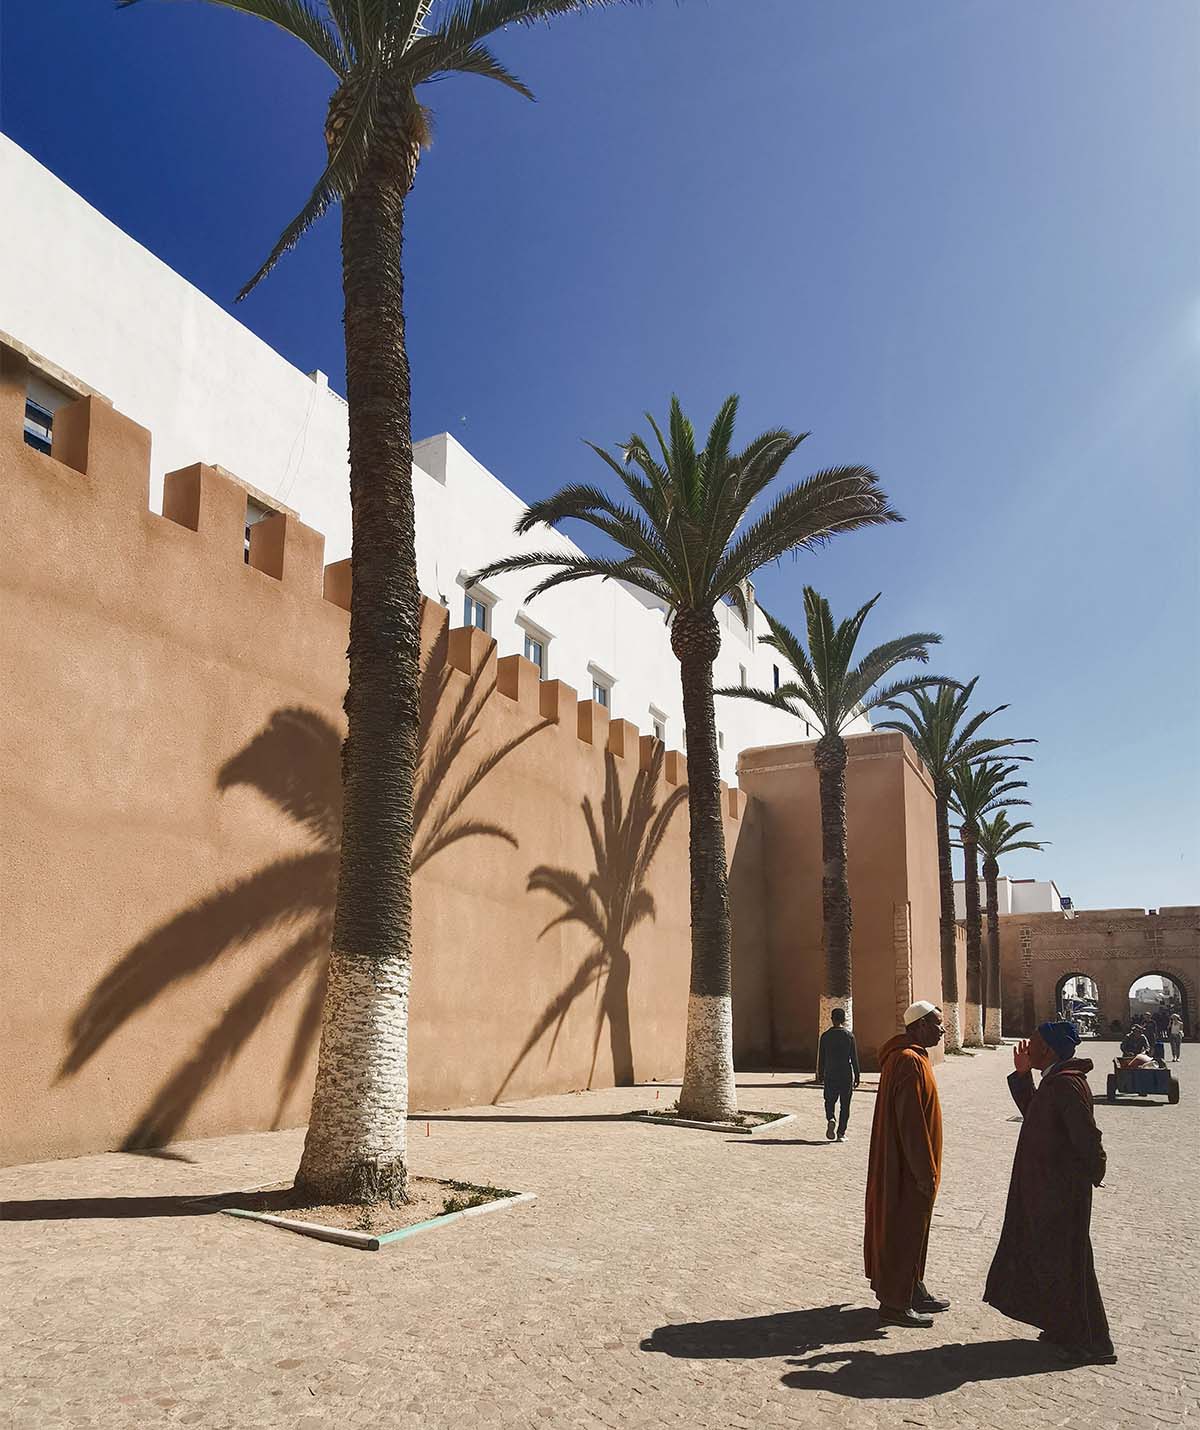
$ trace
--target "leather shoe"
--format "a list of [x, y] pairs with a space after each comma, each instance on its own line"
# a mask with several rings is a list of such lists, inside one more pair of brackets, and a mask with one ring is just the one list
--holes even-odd
[[879, 1309], [879, 1320], [881, 1325], [891, 1325], [910, 1328], [930, 1328], [934, 1325], [932, 1315], [923, 1314], [909, 1308], [894, 1308], [881, 1305]]
[[948, 1299], [938, 1298], [929, 1293], [922, 1282], [917, 1284], [914, 1293], [912, 1305], [914, 1310], [926, 1313], [939, 1313], [948, 1310], [951, 1304]]

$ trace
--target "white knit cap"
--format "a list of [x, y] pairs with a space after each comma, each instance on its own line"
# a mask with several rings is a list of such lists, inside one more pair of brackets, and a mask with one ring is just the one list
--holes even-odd
[[919, 1000], [910, 1005], [904, 1015], [903, 1021], [906, 1028], [937, 1010], [937, 1006], [927, 1000]]

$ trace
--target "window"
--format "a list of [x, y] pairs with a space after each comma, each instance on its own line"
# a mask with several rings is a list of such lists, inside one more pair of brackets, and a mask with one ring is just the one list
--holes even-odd
[[718, 745], [719, 749], [723, 750], [725, 746], [725, 740], [723, 732], [718, 731]]
[[545, 678], [545, 642], [528, 633], [524, 637], [524, 657], [537, 666], [541, 677]]
[[24, 440], [26, 444], [47, 455], [51, 453], [51, 436], [54, 416], [50, 410], [31, 399], [27, 399], [25, 404], [24, 423]]
[[264, 504], [248, 496], [246, 504], [246, 511], [244, 533], [244, 562], [248, 564], [250, 560], [251, 528], [272, 514], [272, 509]]
[[745, 665], [739, 665], [739, 670], [740, 686], [744, 688], [747, 684], [747, 670]]
[[664, 744], [666, 743], [666, 721], [655, 717], [653, 720], [653, 732], [655, 739]]
[[468, 592], [465, 596], [464, 605], [464, 626], [474, 626], [486, 633], [490, 633], [491, 614], [491, 607], [489, 603]]
[[610, 708], [610, 687], [594, 677], [592, 691], [592, 699], [599, 705], [605, 708]]
[[775, 691], [778, 691], [780, 686], [780, 671], [778, 665], [773, 665], [773, 687]]

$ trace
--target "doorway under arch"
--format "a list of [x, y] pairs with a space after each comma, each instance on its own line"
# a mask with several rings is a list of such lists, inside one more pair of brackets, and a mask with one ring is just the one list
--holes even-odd
[[1185, 1037], [1192, 1037], [1191, 1011], [1188, 1006], [1186, 991], [1178, 979], [1167, 973], [1155, 971], [1140, 975], [1130, 986], [1129, 995], [1130, 1019], [1147, 1015], [1156, 1016], [1160, 1022], [1164, 1022], [1171, 1012], [1178, 1011], [1183, 1021]]
[[1075, 1023], [1082, 1037], [1096, 1037], [1100, 1031], [1100, 990], [1098, 984], [1090, 976], [1072, 972], [1064, 975], [1057, 982], [1055, 996], [1055, 1008], [1062, 1016]]

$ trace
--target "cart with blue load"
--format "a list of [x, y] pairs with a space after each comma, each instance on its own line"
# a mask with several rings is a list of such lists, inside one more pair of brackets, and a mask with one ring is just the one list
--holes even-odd
[[1116, 1102], [1118, 1095], [1155, 1096], [1165, 1096], [1169, 1104], [1174, 1105], [1180, 1101], [1180, 1091], [1178, 1081], [1165, 1066], [1125, 1066], [1121, 1060], [1115, 1060], [1112, 1071], [1107, 1078], [1107, 1101]]

